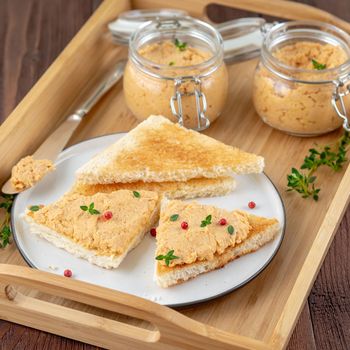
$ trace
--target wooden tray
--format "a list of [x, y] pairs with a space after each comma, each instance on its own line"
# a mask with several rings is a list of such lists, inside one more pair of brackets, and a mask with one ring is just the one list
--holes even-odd
[[[326, 170], [320, 176], [329, 180], [324, 183], [319, 203], [302, 199], [297, 195], [285, 192], [286, 176], [291, 167], [301, 164], [304, 155], [316, 139], [303, 139], [285, 135], [264, 125], [254, 111], [251, 100], [251, 82], [256, 60], [234, 65], [229, 68], [230, 80], [230, 97], [223, 115], [205, 133], [222, 141], [262, 155], [266, 158], [266, 171], [282, 194], [287, 210], [287, 232], [280, 251], [268, 268], [253, 281], [239, 290], [213, 301], [176, 311], [137, 297], [28, 268], [13, 244], [0, 253], [0, 318], [107, 348], [150, 349], [180, 348], [203, 349], [279, 349], [285, 347], [348, 202], [350, 185], [350, 167], [340, 173], [332, 174]], [[0, 180], [5, 181], [12, 166], [23, 156], [32, 153], [65, 116], [72, 112], [82, 98], [84, 91], [94, 85], [97, 78], [112, 67], [118, 58], [126, 56], [126, 49], [113, 46], [106, 24], [121, 12], [132, 8], [128, 0], [105, 0], [86, 24], [0, 128], [1, 156]], [[97, 135], [128, 130], [138, 124], [124, 104], [122, 84], [118, 84], [91, 112], [71, 140], [71, 144]], [[235, 0], [234, 7], [280, 16], [287, 12], [290, 18], [316, 18], [331, 22], [337, 21], [333, 16], [307, 6], [274, 0], [268, 6], [266, 1], [251, 1]], [[175, 5], [200, 18], [208, 1], [196, 1], [177, 0]], [[141, 0], [132, 2], [133, 8], [169, 6], [161, 0]], [[317, 138], [318, 143], [325, 143], [338, 137], [339, 132]], [[348, 24], [340, 21], [336, 23], [349, 30]], [[230, 1], [221, 0], [216, 3], [231, 5]]]

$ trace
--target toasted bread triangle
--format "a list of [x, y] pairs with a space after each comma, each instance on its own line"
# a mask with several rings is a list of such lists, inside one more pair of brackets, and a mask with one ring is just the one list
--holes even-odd
[[238, 174], [257, 173], [262, 172], [264, 165], [264, 158], [224, 144], [212, 138], [180, 126], [161, 116], [151, 116], [141, 123], [120, 140], [97, 155], [77, 171], [77, 182], [88, 184], [105, 184], [123, 182], [135, 182], [139, 181], [148, 182], [181, 181], [202, 177], [212, 178]]
[[[163, 260], [156, 261], [155, 272], [155, 279], [158, 285], [164, 288], [184, 282], [200, 274], [211, 271], [224, 266], [231, 261], [241, 256], [255, 251], [275, 238], [280, 229], [280, 225], [277, 219], [256, 216], [242, 211], [229, 212], [212, 206], [202, 205], [195, 202], [167, 201], [161, 206], [160, 224], [157, 230], [157, 247], [156, 256], [165, 255], [169, 249], [177, 258], [170, 261], [168, 267]], [[212, 223], [206, 227], [200, 228], [200, 218], [205, 218], [207, 214], [212, 214]], [[179, 222], [171, 222], [169, 214], [176, 211], [179, 216]], [[181, 232], [180, 225], [181, 220], [188, 222], [189, 228]], [[227, 224], [222, 226], [217, 223], [220, 216], [227, 218]], [[230, 224], [237, 228], [231, 236], [227, 229]], [[195, 211], [200, 212], [200, 217], [195, 218]], [[235, 221], [234, 213], [238, 214]], [[181, 245], [182, 241], [184, 245], [182, 249]], [[239, 225], [240, 221], [244, 225]]]
[[[28, 210], [24, 217], [30, 225], [30, 231], [44, 238], [58, 247], [63, 249], [76, 256], [87, 260], [92, 263], [105, 268], [117, 268], [129, 251], [138, 245], [143, 237], [158, 220], [159, 216], [159, 196], [156, 192], [139, 190], [137, 197], [133, 191], [121, 190], [106, 194], [100, 193], [89, 196], [85, 196], [75, 193], [68, 193], [53, 203], [45, 206], [36, 211]], [[109, 218], [105, 217], [104, 213], [109, 213]]]

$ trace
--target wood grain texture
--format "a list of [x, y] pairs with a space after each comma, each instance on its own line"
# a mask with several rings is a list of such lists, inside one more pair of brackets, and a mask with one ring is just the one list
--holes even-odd
[[[50, 0], [50, 6], [45, 6], [45, 1], [33, 0], [24, 2], [19, 0], [0, 0], [0, 16], [6, 20], [0, 22], [0, 41], [4, 43], [4, 51], [0, 57], [1, 63], [0, 108], [1, 118], [5, 118], [12, 109], [32, 86], [85, 21], [99, 1], [81, 0]], [[303, 312], [290, 342], [289, 349], [346, 349], [350, 341], [349, 336], [349, 255], [348, 251], [349, 243], [347, 232], [350, 227], [350, 211], [346, 215], [309, 297], [309, 302]], [[76, 342], [20, 326], [14, 325], [4, 321], [0, 321], [0, 331], [1, 349], [23, 349], [23, 343], [29, 348], [50, 349], [93, 349], [93, 347]], [[350, 21], [350, 6], [344, 1], [331, 2], [323, 0], [317, 1], [302, 1], [328, 10]], [[106, 132], [103, 128], [99, 129], [97, 122], [91, 117], [77, 134], [77, 139], [83, 139], [92, 133]], [[223, 11], [219, 9], [217, 13], [217, 19], [230, 19], [230, 10]], [[101, 114], [105, 111], [110, 114], [105, 104], [98, 109]], [[215, 306], [219, 308], [226, 306], [224, 298]], [[189, 309], [184, 312], [189, 315], [196, 312]], [[212, 303], [208, 303], [207, 309], [211, 310]], [[233, 16], [239, 16], [236, 11]], [[213, 128], [219, 128], [214, 123]], [[244, 110], [238, 111], [244, 114]]]
[[100, 1], [92, 0], [60, 0], [50, 1], [50, 5], [41, 0], [24, 1], [20, 0], [1, 0], [0, 5], [0, 11], [1, 15], [0, 28], [2, 52], [0, 58], [1, 71], [0, 104], [0, 113], [2, 121], [21, 100], [81, 27], [97, 7]]
[[340, 349], [348, 349], [350, 342], [350, 275], [349, 271], [350, 261], [350, 255], [349, 251], [350, 243], [349, 233], [350, 223], [350, 211], [348, 210], [338, 231], [336, 239], [333, 243], [322, 267], [309, 297], [310, 312], [314, 330], [317, 349], [329, 349], [333, 348]]

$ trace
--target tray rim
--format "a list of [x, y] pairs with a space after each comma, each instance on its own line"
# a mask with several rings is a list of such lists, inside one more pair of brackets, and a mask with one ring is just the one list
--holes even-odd
[[[263, 171], [262, 173], [274, 188], [280, 200], [282, 206], [284, 225], [281, 234], [280, 240], [275, 250], [271, 256], [260, 269], [247, 279], [241, 283], [234, 287], [225, 291], [214, 296], [198, 300], [199, 301], [182, 303], [171, 305], [163, 305], [173, 308], [177, 308], [198, 305], [213, 300], [220, 298], [237, 290], [241, 288], [252, 281], [262, 273], [270, 264], [272, 262], [279, 251], [284, 240], [286, 231], [287, 223], [286, 211], [284, 202], [280, 193], [276, 186], [268, 175]], [[27, 255], [22, 249], [18, 241], [17, 234], [15, 227], [13, 218], [17, 200], [18, 200], [18, 196], [16, 196], [13, 202], [11, 210], [11, 218], [10, 225], [12, 233], [13, 238], [15, 242], [17, 248], [20, 254], [29, 267], [33, 268], [40, 271], [31, 261]], [[119, 132], [115, 133], [110, 133], [103, 135], [93, 137], [76, 143], [64, 148], [57, 158], [57, 161], [61, 157], [72, 148], [78, 145], [89, 141], [94, 140], [108, 136], [118, 135], [123, 134], [125, 135], [129, 132]]]

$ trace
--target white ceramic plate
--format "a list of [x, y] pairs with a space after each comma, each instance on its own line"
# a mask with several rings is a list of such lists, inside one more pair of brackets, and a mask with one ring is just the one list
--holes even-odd
[[[227, 209], [235, 209], [252, 210], [247, 208], [247, 203], [252, 200], [258, 205], [251, 212], [257, 215], [269, 217], [275, 217], [280, 221], [282, 228], [280, 233], [275, 240], [254, 253], [242, 257], [230, 263], [226, 267], [200, 276], [183, 284], [166, 289], [159, 288], [153, 280], [154, 266], [155, 239], [148, 234], [143, 240], [126, 258], [117, 270], [105, 270], [67, 253], [35, 235], [30, 233], [28, 225], [20, 216], [29, 205], [42, 204], [48, 204], [56, 200], [69, 190], [73, 184], [75, 171], [95, 154], [122, 137], [125, 134], [115, 134], [92, 139], [75, 145], [62, 152], [56, 164], [56, 171], [46, 176], [37, 186], [18, 195], [13, 206], [12, 215], [12, 225], [14, 237], [19, 250], [29, 265], [38, 269], [62, 275], [64, 270], [68, 268], [73, 271], [74, 278], [102, 286], [132, 294], [169, 306], [182, 306], [204, 301], [223, 295], [247, 283], [261, 272], [269, 263], [277, 252], [283, 238], [285, 219], [284, 207], [278, 192], [272, 183], [265, 174], [237, 176], [237, 188], [233, 193], [226, 196], [219, 197], [198, 199], [201, 203], [214, 205]], [[51, 267], [58, 267], [54, 271]]]

